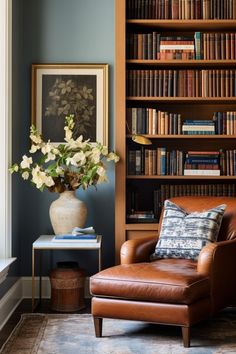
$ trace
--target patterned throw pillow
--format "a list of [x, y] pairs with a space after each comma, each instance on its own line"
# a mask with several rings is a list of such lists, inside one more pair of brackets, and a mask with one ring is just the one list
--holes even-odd
[[215, 242], [217, 239], [223, 215], [227, 205], [221, 205], [206, 211], [196, 212], [189, 214], [183, 209], [169, 200], [166, 200], [164, 206], [164, 211], [160, 236], [156, 246], [155, 252], [151, 255], [151, 260], [162, 258], [180, 258], [196, 260], [202, 248], [207, 244], [211, 242]]

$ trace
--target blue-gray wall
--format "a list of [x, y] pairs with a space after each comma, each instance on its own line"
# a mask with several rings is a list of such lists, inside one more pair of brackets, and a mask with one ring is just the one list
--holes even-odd
[[[15, 55], [13, 65], [13, 102], [13, 160], [18, 162], [22, 155], [28, 151], [29, 147], [30, 106], [31, 74], [31, 63], [108, 63], [110, 67], [109, 72], [109, 148], [114, 149], [114, 11], [114, 0], [14, 0], [14, 32], [13, 51]], [[31, 243], [42, 234], [48, 234], [52, 233], [48, 212], [50, 204], [57, 196], [46, 191], [42, 193], [32, 187], [29, 183], [25, 182], [18, 176], [13, 176], [13, 226], [14, 232], [13, 247], [14, 253], [20, 258], [20, 275], [31, 275]], [[110, 183], [99, 185], [98, 190], [79, 191], [78, 196], [85, 201], [88, 208], [89, 214], [87, 225], [93, 225], [98, 233], [103, 234], [103, 262], [105, 267], [114, 264], [114, 166], [110, 165], [108, 172]], [[92, 252], [83, 252], [77, 253], [67, 252], [50, 254], [45, 252], [45, 272], [59, 260], [79, 259], [79, 264], [88, 270], [88, 274], [95, 272], [97, 264], [96, 254]]]

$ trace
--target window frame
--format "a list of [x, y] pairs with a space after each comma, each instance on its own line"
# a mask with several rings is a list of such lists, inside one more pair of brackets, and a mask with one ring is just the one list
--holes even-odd
[[0, 53], [3, 53], [0, 57], [0, 119], [1, 123], [0, 136], [1, 145], [0, 152], [0, 184], [2, 192], [0, 200], [0, 259], [6, 259], [11, 257], [12, 251], [12, 187], [11, 176], [8, 169], [11, 162], [12, 150], [12, 139], [11, 135], [12, 123], [12, 46], [12, 0], [0, 0]]

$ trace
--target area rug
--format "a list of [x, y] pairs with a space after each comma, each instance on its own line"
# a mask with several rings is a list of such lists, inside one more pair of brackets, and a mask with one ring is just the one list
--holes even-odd
[[152, 324], [147, 324], [142, 322], [107, 319], [104, 320], [103, 331], [103, 338], [95, 338], [92, 316], [88, 314], [67, 315], [53, 314], [24, 314], [8, 340], [3, 347], [0, 353], [7, 354], [116, 354], [184, 354], [188, 353], [193, 354], [221, 354], [225, 353], [236, 354], [236, 310], [232, 309], [221, 312], [218, 316], [193, 327], [191, 337], [191, 348], [183, 348], [182, 344], [181, 331], [179, 327], [164, 326]]

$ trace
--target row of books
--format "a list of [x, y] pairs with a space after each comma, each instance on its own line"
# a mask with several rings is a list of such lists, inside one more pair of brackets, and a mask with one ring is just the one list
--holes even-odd
[[232, 60], [236, 58], [236, 52], [235, 54], [236, 46], [236, 33], [204, 33], [196, 32], [195, 35], [196, 59], [213, 60]]
[[154, 207], [153, 213], [158, 220], [165, 200], [170, 198], [182, 196], [224, 196], [231, 197], [236, 196], [236, 184], [228, 184], [222, 183], [224, 184], [187, 184], [189, 185], [177, 184], [173, 185], [167, 184], [162, 184], [158, 189], [153, 191], [153, 203]]
[[137, 19], [236, 19], [236, 5], [235, 0], [127, 0], [127, 17]]
[[143, 210], [147, 207], [146, 199], [144, 202], [143, 191], [138, 189], [130, 187], [127, 194], [127, 222], [131, 223], [134, 222], [155, 222], [159, 220], [160, 214], [165, 200], [170, 198], [182, 196], [224, 196], [231, 197], [236, 196], [236, 183], [225, 184], [227, 183], [218, 183], [214, 184], [210, 183], [197, 184], [193, 183], [194, 184], [160, 184], [157, 188], [155, 184], [149, 198], [150, 202], [148, 206], [151, 209], [147, 211]]
[[207, 134], [214, 135], [212, 134], [221, 135], [236, 135], [236, 111], [220, 112], [214, 112], [212, 120], [199, 120], [187, 119], [182, 122], [181, 114], [177, 113], [172, 113], [161, 111], [153, 108], [131, 107], [127, 107], [127, 118], [128, 126], [131, 127], [131, 133], [134, 134], [163, 135], [179, 135], [183, 134], [188, 135], [203, 135]]
[[156, 109], [150, 108], [142, 108], [140, 107], [136, 108], [127, 108], [127, 121], [131, 123], [131, 128], [132, 134], [166, 135], [171, 134], [181, 134], [182, 130], [181, 125], [182, 127], [181, 120], [181, 114], [164, 112]]
[[127, 37], [127, 58], [132, 59], [147, 60], [194, 60], [192, 59], [201, 60], [201, 59], [208, 60], [232, 60], [236, 58], [235, 48], [236, 49], [236, 33], [207, 33], [195, 32], [195, 34], [190, 36], [161, 36], [161, 34], [156, 32], [152, 32], [150, 33], [129, 33]]
[[166, 147], [160, 147], [156, 149], [151, 149], [142, 147], [139, 149], [128, 149], [127, 170], [127, 175], [144, 175], [149, 176], [156, 175], [163, 176], [167, 175], [172, 176], [218, 176], [222, 175], [229, 176], [236, 176], [236, 150], [205, 151], [190, 151], [186, 152], [179, 150], [175, 150], [167, 151]]
[[230, 70], [220, 69], [218, 70], [127, 70], [127, 95], [137, 97], [236, 97], [236, 70]]
[[213, 117], [214, 123], [215, 121], [216, 134], [235, 135], [236, 133], [236, 112], [234, 111], [230, 111], [226, 112], [214, 112]]

